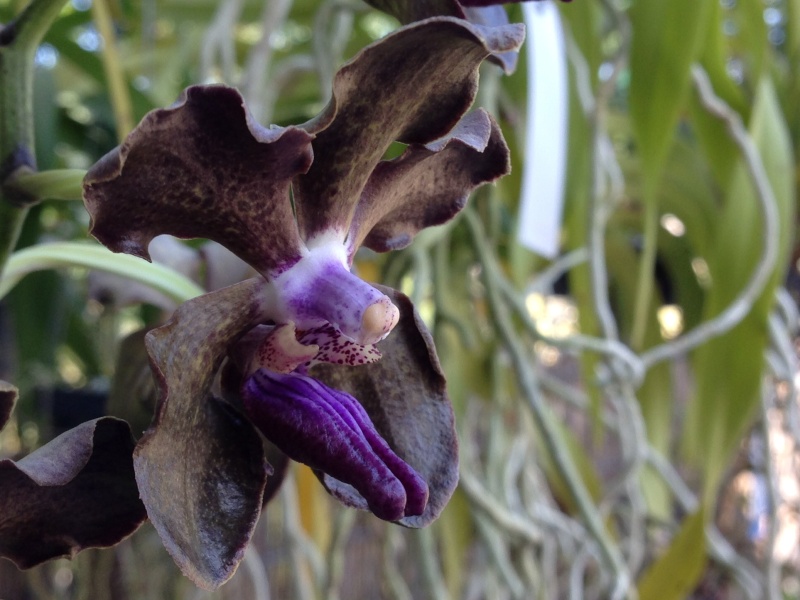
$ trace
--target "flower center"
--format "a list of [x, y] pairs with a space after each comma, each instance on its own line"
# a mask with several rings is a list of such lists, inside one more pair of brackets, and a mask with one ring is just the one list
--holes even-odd
[[359, 344], [366, 345], [373, 344], [385, 338], [399, 320], [399, 312], [388, 297], [350, 272], [348, 266], [345, 247], [335, 240], [311, 247], [297, 263], [272, 280], [278, 303], [279, 316], [284, 322], [293, 321], [300, 330], [312, 329], [330, 323], [346, 336]]

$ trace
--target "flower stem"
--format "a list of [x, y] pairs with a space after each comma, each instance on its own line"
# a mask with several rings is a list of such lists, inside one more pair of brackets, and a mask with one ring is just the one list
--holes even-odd
[[5, 271], [0, 278], [0, 300], [24, 277], [34, 271], [64, 267], [80, 267], [107, 272], [144, 284], [180, 303], [203, 294], [203, 290], [192, 281], [173, 270], [157, 263], [147, 263], [136, 257], [123, 254], [113, 254], [98, 244], [77, 242], [57, 242], [46, 244], [40, 244], [20, 250], [10, 255]]
[[58, 15], [66, 0], [33, 0], [21, 14], [0, 29], [0, 273], [17, 242], [21, 228], [30, 206], [36, 200], [7, 189], [6, 184], [11, 177], [29, 171], [35, 171], [33, 108], [33, 84], [34, 54], [43, 36]]
[[15, 194], [19, 194], [37, 200], [82, 200], [82, 181], [87, 171], [80, 169], [54, 169], [40, 172], [25, 172], [8, 178], [5, 185], [6, 189]]
[[644, 243], [638, 266], [638, 281], [635, 299], [633, 322], [630, 345], [636, 352], [643, 349], [653, 295], [653, 288], [657, 248], [658, 224], [659, 214], [656, 200], [653, 196], [645, 198], [643, 239]]
[[109, 88], [109, 92], [115, 123], [118, 142], [122, 142], [135, 125], [131, 100], [114, 31], [114, 23], [106, 0], [95, 0], [92, 4], [92, 15], [98, 30], [102, 37], [104, 42], [101, 56], [105, 75]]

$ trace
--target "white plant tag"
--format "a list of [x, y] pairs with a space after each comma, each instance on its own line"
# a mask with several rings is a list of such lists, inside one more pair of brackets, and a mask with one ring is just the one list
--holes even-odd
[[553, 258], [558, 255], [564, 197], [568, 127], [568, 76], [564, 37], [559, 12], [554, 2], [549, 0], [544, 2], [525, 3], [522, 7], [528, 33], [526, 42], [528, 86], [525, 146], [525, 160], [523, 168], [518, 239], [525, 247], [547, 258]]

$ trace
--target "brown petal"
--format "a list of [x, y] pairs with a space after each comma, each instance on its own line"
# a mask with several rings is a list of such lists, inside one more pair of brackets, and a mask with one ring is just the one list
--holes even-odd
[[[240, 390], [245, 377], [236, 362], [238, 357], [242, 363], [246, 363], [250, 360], [246, 355], [253, 351], [257, 343], [244, 343], [240, 341], [221, 369], [220, 386], [223, 397], [227, 402], [241, 411], [243, 406]], [[267, 481], [264, 491], [262, 503], [264, 507], [278, 493], [288, 471], [290, 460], [284, 453], [262, 435], [261, 439], [267, 463], [272, 467], [272, 472]], [[265, 332], [253, 330], [241, 338], [263, 339]]]
[[[422, 2], [418, 0], [364, 0], [370, 5], [397, 18], [401, 23], [406, 24], [437, 16], [448, 16], [466, 19], [474, 24], [494, 26], [508, 24], [508, 16], [502, 7], [489, 5], [500, 4], [499, 0], [490, 0], [482, 4], [485, 8], [465, 8], [471, 2], [459, 2], [455, 0], [429, 0]], [[502, 67], [508, 75], [515, 70], [518, 56], [518, 50], [505, 51], [490, 55], [489, 60]]]
[[130, 426], [135, 438], [139, 438], [149, 426], [152, 420], [158, 396], [144, 342], [145, 336], [152, 328], [148, 327], [135, 331], [124, 338], [119, 344], [118, 354], [115, 361], [114, 372], [106, 405], [106, 414], [125, 420]]
[[[446, 393], [445, 381], [430, 334], [408, 298], [399, 292], [381, 287], [381, 291], [388, 295], [400, 310], [400, 321], [388, 338], [379, 344], [384, 357], [377, 363], [355, 367], [321, 364], [311, 369], [311, 374], [330, 386], [351, 394], [361, 402], [379, 432], [398, 456], [414, 468], [427, 482], [430, 492], [427, 508], [420, 517], [406, 517], [397, 522], [408, 527], [422, 527], [436, 519], [453, 493], [458, 479], [457, 441], [452, 406]], [[344, 502], [363, 509], [366, 503], [356, 495], [353, 488], [323, 474], [318, 474], [329, 491]]]
[[0, 380], [0, 431], [1, 431], [9, 419], [17, 398], [18, 396], [18, 392], [17, 388], [4, 380]]
[[223, 86], [194, 86], [187, 89], [173, 107], [150, 112], [119, 147], [109, 153], [90, 169], [84, 181], [84, 201], [92, 219], [92, 234], [114, 252], [124, 252], [149, 259], [147, 245], [154, 236], [167, 233], [183, 238], [202, 237], [219, 242], [265, 275], [284, 269], [298, 259], [300, 245], [290, 203], [289, 188], [292, 177], [307, 170], [312, 158], [309, 133], [297, 128], [264, 128], [254, 121], [237, 90]]
[[114, 545], [135, 531], [147, 516], [139, 498], [133, 471], [132, 456], [134, 442], [127, 424], [119, 419], [104, 417], [71, 429], [16, 463], [10, 460], [0, 460], [0, 556], [8, 558], [21, 568], [29, 568], [49, 559], [61, 556], [73, 556], [84, 548]]
[[463, 208], [471, 191], [477, 187], [507, 174], [510, 170], [509, 152], [499, 127], [485, 111], [479, 110], [466, 116], [447, 137], [426, 146], [410, 146], [400, 158], [390, 161], [381, 162], [375, 169], [366, 186], [352, 223], [348, 244], [351, 256], [361, 244], [380, 252], [406, 247], [419, 230], [448, 221]]
[[[464, 6], [463, 10], [467, 19], [471, 22], [479, 25], [488, 26], [497, 26], [509, 24], [508, 16], [504, 8], [500, 6], [494, 6], [476, 7], [472, 8]], [[501, 67], [506, 74], [512, 74], [515, 70], [517, 65], [519, 54], [518, 49], [508, 51], [495, 53], [488, 59]]]
[[336, 229], [344, 238], [364, 186], [371, 173], [391, 143], [396, 140], [410, 144], [426, 144], [447, 134], [457, 123], [473, 102], [477, 88], [479, 64], [491, 53], [517, 48], [522, 42], [524, 31], [523, 25], [488, 28], [473, 25], [461, 19], [442, 17], [404, 27], [363, 50], [337, 73], [333, 85], [333, 98], [323, 112], [304, 127], [318, 135], [313, 143], [315, 160], [308, 174], [297, 177], [294, 189], [297, 216], [302, 237], [309, 239], [329, 229]]
[[149, 333], [145, 341], [162, 394], [153, 424], [140, 441], [134, 456], [137, 483], [149, 516], [167, 549], [183, 572], [200, 587], [213, 590], [231, 577], [242, 557], [258, 518], [269, 467], [257, 432], [241, 414], [223, 401], [211, 396], [210, 387], [228, 349], [240, 335], [259, 321], [264, 280], [257, 278], [194, 299], [182, 305], [166, 325]]

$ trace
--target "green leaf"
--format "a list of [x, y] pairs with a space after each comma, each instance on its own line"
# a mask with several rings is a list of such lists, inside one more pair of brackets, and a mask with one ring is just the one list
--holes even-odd
[[439, 518], [433, 525], [435, 531], [443, 539], [440, 548], [443, 570], [448, 589], [452, 598], [461, 597], [468, 577], [468, 555], [470, 550], [475, 545], [474, 515], [472, 509], [461, 488], [457, 488], [447, 507]]
[[785, 15], [786, 21], [786, 33], [787, 55], [794, 60], [793, 64], [796, 64], [797, 57], [800, 56], [800, 0], [789, 0], [786, 4], [786, 11]]
[[[661, 453], [667, 454], [672, 441], [674, 397], [670, 365], [665, 363], [652, 367], [646, 374], [645, 380], [637, 393], [649, 443]], [[630, 318], [636, 285], [636, 273], [628, 267], [635, 262], [635, 251], [631, 246], [629, 238], [619, 226], [608, 231], [606, 246], [606, 260], [611, 281], [609, 292], [618, 318], [620, 330], [623, 335], [631, 328]], [[671, 494], [662, 479], [654, 477], [645, 470], [642, 483], [649, 513], [658, 518], [669, 518]], [[653, 305], [649, 311], [644, 347], [651, 347], [662, 341], [654, 307], [663, 303], [658, 290], [653, 296]]]
[[712, 2], [703, 47], [699, 58], [711, 81], [716, 94], [722, 98], [743, 116], [746, 123], [749, 119], [749, 113], [750, 107], [743, 90], [734, 81], [728, 73], [727, 67], [730, 56], [729, 37], [725, 35], [724, 26], [726, 14], [721, 3]]
[[[749, 123], [753, 95], [763, 72], [768, 68], [772, 54], [769, 50], [768, 31], [763, 15], [764, 7], [763, 0], [742, 0], [729, 7], [723, 7], [721, 3], [712, 2], [712, 14], [709, 21], [707, 38], [702, 52], [701, 63], [707, 73], [716, 93], [740, 114], [745, 123]], [[694, 130], [703, 149], [709, 160], [709, 164], [716, 177], [716, 182], [723, 191], [727, 191], [731, 183], [733, 170], [738, 158], [738, 151], [724, 130], [724, 125], [705, 111], [694, 96], [691, 102], [691, 111]], [[742, 66], [741, 85], [736, 83], [729, 72], [730, 63], [734, 60]], [[731, 35], [724, 31], [731, 26], [735, 27], [736, 33]]]
[[11, 188], [24, 193], [34, 198], [44, 200], [48, 199], [63, 200], [82, 200], [82, 181], [86, 171], [82, 169], [55, 169], [45, 171], [25, 173], [14, 176], [6, 185]]
[[[592, 137], [593, 129], [581, 104], [579, 89], [574, 77], [570, 77], [568, 126], [569, 138], [565, 184], [564, 228], [565, 232], [564, 253], [587, 247], [589, 242], [590, 228], [591, 195], [593, 191], [594, 171], [593, 154], [594, 142]], [[590, 65], [597, 64], [596, 50], [600, 47], [599, 30], [599, 13], [594, 3], [583, 3], [574, 5], [575, 10], [562, 11], [563, 16], [573, 29], [573, 36], [589, 66], [589, 76], [598, 71]], [[588, 264], [581, 264], [569, 271], [568, 277], [570, 291], [577, 305], [580, 331], [588, 335], [598, 335], [600, 330], [593, 303], [591, 276]], [[602, 397], [597, 386], [587, 386], [595, 438], [602, 435], [601, 413]], [[584, 381], [594, 381], [598, 357], [593, 353], [583, 353], [580, 360], [581, 374]]]
[[[664, 233], [659, 237], [658, 258], [666, 273], [672, 289], [674, 300], [682, 309], [684, 330], [694, 327], [700, 322], [706, 294], [692, 266], [692, 260], [697, 257], [705, 257], [710, 253], [718, 218], [718, 189], [714, 187], [706, 162], [697, 145], [680, 139], [672, 148], [665, 173], [661, 183], [658, 201], [664, 215], [671, 214], [678, 218], [684, 227], [684, 233], [679, 236]], [[728, 137], [723, 130], [722, 135]]]
[[701, 509], [686, 518], [667, 550], [648, 569], [639, 580], [637, 587], [639, 600], [684, 600], [696, 586], [705, 568], [706, 561], [705, 526], [705, 511]]
[[638, 270], [638, 280], [630, 345], [636, 350], [641, 349], [644, 342], [653, 287], [658, 229], [657, 193], [668, 151], [672, 142], [679, 116], [690, 81], [690, 66], [698, 54], [707, 25], [711, 2], [697, 3], [692, 0], [672, 0], [668, 2], [637, 2], [631, 12], [633, 31], [630, 59], [631, 78], [629, 99], [632, 122], [641, 162], [643, 181], [642, 201], [644, 208], [642, 228], [644, 243]]
[[[696, 397], [690, 405], [684, 435], [684, 450], [688, 459], [703, 471], [706, 498], [712, 497], [730, 456], [751, 421], [760, 401], [760, 387], [767, 341], [767, 317], [774, 304], [775, 289], [782, 280], [789, 258], [795, 207], [791, 141], [771, 82], [764, 78], [759, 86], [750, 126], [750, 133], [757, 146], [777, 203], [779, 225], [779, 256], [769, 282], [745, 319], [728, 333], [711, 341], [697, 350], [693, 358], [694, 373], [697, 382]], [[715, 317], [739, 294], [749, 278], [763, 250], [763, 223], [752, 183], [743, 164], [738, 164], [733, 174], [734, 179], [717, 225], [713, 249], [707, 260], [713, 284], [708, 294], [705, 309], [705, 318]]]
[[91, 243], [61, 242], [36, 246], [18, 251], [11, 255], [0, 283], [0, 299], [4, 296], [26, 275], [35, 271], [64, 267], [83, 267], [108, 272], [145, 284], [179, 302], [182, 302], [205, 293], [197, 284], [180, 274], [162, 265], [146, 262], [138, 258], [123, 254], [114, 254], [103, 247]]
[[690, 102], [690, 110], [693, 132], [696, 136], [700, 147], [714, 176], [714, 182], [719, 188], [723, 194], [729, 191], [733, 179], [732, 174], [739, 156], [739, 151], [726, 132], [724, 124], [707, 112], [696, 95], [692, 95]]
[[631, 12], [633, 31], [630, 57], [630, 111], [645, 179], [644, 192], [645, 199], [651, 198], [657, 186], [690, 81], [690, 65], [697, 56], [701, 42], [706, 34], [711, 2], [698, 3], [694, 0], [672, 0], [668, 2], [637, 2]]
[[605, 15], [601, 4], [593, 2], [582, 2], [561, 6], [561, 17], [568, 26], [571, 36], [571, 42], [575, 43], [586, 63], [588, 74], [591, 78], [591, 84], [593, 88], [597, 81], [597, 74], [604, 57], [602, 49], [601, 37]]
[[736, 21], [739, 31], [738, 35], [733, 37], [733, 54], [742, 57], [745, 67], [746, 77], [753, 87], [757, 85], [766, 66], [769, 55], [768, 31], [764, 16], [765, 6], [763, 0], [738, 0], [735, 5]]
[[[570, 430], [560, 421], [554, 420], [557, 434], [562, 438], [562, 442], [568, 450], [571, 459], [581, 477], [582, 481], [593, 500], [598, 503], [602, 497], [603, 488], [601, 480], [595, 467], [586, 451], [574, 433]], [[571, 515], [579, 514], [579, 507], [563, 473], [557, 466], [541, 439], [537, 438], [543, 470], [549, 483], [554, 497], [564, 506], [567, 513]]]

